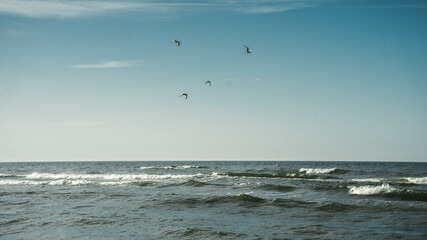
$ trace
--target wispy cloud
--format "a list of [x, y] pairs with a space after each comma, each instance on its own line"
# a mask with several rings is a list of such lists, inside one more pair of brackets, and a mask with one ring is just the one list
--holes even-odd
[[18, 15], [35, 18], [67, 18], [85, 16], [96, 16], [109, 14], [117, 12], [130, 11], [169, 11], [203, 9], [204, 10], [225, 10], [238, 11], [248, 13], [271, 13], [315, 6], [319, 0], [180, 0], [182, 1], [170, 0], [159, 1], [153, 0], [129, 0], [125, 1], [111, 0], [97, 1], [79, 0], [0, 0], [0, 13]]
[[140, 3], [131, 2], [109, 1], [90, 1], [84, 0], [80, 1], [60, 0], [55, 1], [41, 0], [2, 0], [0, 3], [0, 12], [5, 13], [29, 17], [38, 18], [61, 17], [65, 18], [68, 17], [73, 17], [105, 14], [114, 11], [130, 10], [141, 7]]
[[141, 63], [141, 61], [102, 61], [92, 64], [87, 64], [75, 65], [71, 66], [72, 68], [85, 69], [100, 69], [111, 68], [115, 68], [132, 67], [137, 65]]
[[407, 5], [408, 4], [404, 5], [378, 5], [360, 6], [354, 6], [351, 8], [356, 8], [373, 9], [377, 8], [380, 9], [406, 9], [404, 8], [413, 9], [425, 9], [427, 8], [427, 4], [422, 4], [414, 5], [416, 4], [411, 5]]

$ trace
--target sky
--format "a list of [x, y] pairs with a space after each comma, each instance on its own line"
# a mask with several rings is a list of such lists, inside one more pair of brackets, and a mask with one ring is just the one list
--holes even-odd
[[[427, 2], [417, 0], [124, 0], [91, 1], [87, 0], [1, 0], [0, 5], [0, 161], [141, 160], [324, 160], [349, 161], [427, 161]], [[182, 41], [179, 47], [172, 43], [174, 39]], [[178, 96], [188, 92], [188, 100]], [[246, 55], [244, 45], [253, 52]], [[213, 83], [211, 87], [205, 84], [208, 79]]]

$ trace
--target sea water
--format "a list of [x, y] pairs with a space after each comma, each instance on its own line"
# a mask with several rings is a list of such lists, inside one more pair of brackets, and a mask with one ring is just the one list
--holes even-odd
[[0, 239], [303, 239], [427, 239], [427, 163], [356, 162], [232, 161], [210, 161], [186, 162], [144, 161], [140, 162], [62, 162], [0, 163]]

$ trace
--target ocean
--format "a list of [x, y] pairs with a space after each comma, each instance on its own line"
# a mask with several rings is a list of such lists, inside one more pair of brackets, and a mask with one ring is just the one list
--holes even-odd
[[284, 161], [147, 161], [118, 162], [40, 162], [0, 163], [0, 239], [206, 239], [427, 239], [427, 163], [389, 162], [326, 162]]

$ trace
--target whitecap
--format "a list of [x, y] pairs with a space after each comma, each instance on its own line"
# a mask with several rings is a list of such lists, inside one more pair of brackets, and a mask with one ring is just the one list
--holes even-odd
[[351, 181], [358, 182], [381, 182], [385, 180], [381, 178], [368, 178], [366, 179], [351, 179]]
[[144, 174], [81, 174], [59, 173], [39, 173], [35, 172], [26, 176], [27, 179], [65, 179], [69, 180], [70, 179], [74, 180], [79, 179], [91, 179], [118, 180], [124, 181], [139, 180], [152, 180], [173, 179], [185, 179], [205, 176], [201, 173], [189, 175], [180, 175], [166, 174], [162, 175]]
[[0, 180], [0, 185], [37, 185], [46, 184], [49, 182], [47, 181], [40, 181], [22, 180]]
[[388, 184], [386, 183], [384, 183], [380, 186], [373, 186], [369, 185], [365, 186], [348, 186], [350, 195], [351, 194], [364, 195], [370, 195], [382, 193], [387, 193], [392, 192], [397, 190], [396, 188], [392, 187]]
[[418, 178], [412, 177], [407, 177], [409, 178], [405, 178], [408, 182], [418, 184], [427, 184], [427, 177], [422, 177]]
[[63, 180], [48, 181], [48, 183], [46, 184], [53, 185], [84, 185], [95, 184], [95, 182], [84, 180], [69, 180], [61, 179]]
[[139, 168], [143, 170], [148, 169], [180, 169], [197, 168], [207, 168], [203, 166], [193, 165], [184, 165], [182, 166], [166, 166], [162, 167], [148, 166], [144, 166]]
[[334, 172], [338, 168], [303, 168], [299, 169], [299, 172], [304, 172], [308, 174], [326, 174]]

